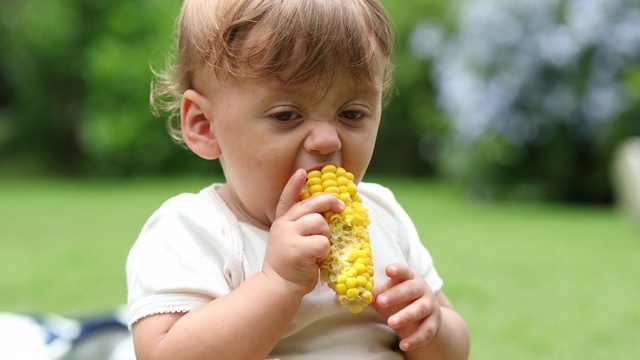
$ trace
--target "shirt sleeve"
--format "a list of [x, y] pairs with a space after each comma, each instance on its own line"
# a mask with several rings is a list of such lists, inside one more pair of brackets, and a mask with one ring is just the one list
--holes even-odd
[[241, 245], [227, 234], [233, 233], [225, 227], [226, 220], [223, 213], [215, 210], [214, 205], [193, 194], [183, 194], [171, 199], [162, 205], [151, 217], [143, 228], [127, 259], [127, 276], [129, 315], [129, 327], [138, 320], [147, 316], [162, 313], [188, 312], [216, 298], [229, 293], [243, 278], [241, 262]]

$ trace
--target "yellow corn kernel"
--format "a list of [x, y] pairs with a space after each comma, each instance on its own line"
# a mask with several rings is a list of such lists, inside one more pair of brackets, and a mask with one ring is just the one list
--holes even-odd
[[351, 203], [351, 198], [348, 193], [343, 192], [340, 188], [339, 193], [339, 197], [345, 204], [346, 205], [350, 205]]
[[343, 168], [330, 164], [319, 170], [310, 171], [307, 175], [308, 180], [300, 195], [301, 200], [322, 192], [327, 192], [335, 195], [345, 203], [345, 207], [341, 213], [334, 213], [329, 211], [323, 214], [330, 227], [331, 233], [330, 239], [331, 245], [330, 252], [320, 265], [320, 279], [336, 292], [337, 298], [342, 307], [349, 308], [352, 313], [358, 313], [373, 301], [373, 264], [367, 227], [370, 222], [367, 209], [361, 202], [354, 180], [354, 176]]
[[370, 292], [372, 292], [373, 288], [373, 279], [372, 279], [365, 285], [365, 289], [369, 291]]
[[335, 173], [329, 172], [323, 172], [321, 176], [321, 178], [322, 182], [331, 181], [336, 181], [336, 185], [332, 185], [335, 186], [337, 185], [337, 177]]
[[353, 266], [356, 270], [359, 273], [357, 274], [362, 274], [366, 272], [367, 270], [367, 266], [361, 263], [357, 262], [353, 264]]
[[326, 165], [319, 171], [323, 174], [327, 173], [331, 173], [335, 174], [337, 170], [337, 169], [336, 165], [332, 164], [328, 164]]
[[341, 176], [337, 177], [336, 181], [339, 187], [343, 188], [346, 190], [348, 190], [348, 186], [350, 182], [345, 176]]
[[373, 298], [372, 293], [370, 292], [366, 292], [362, 295], [363, 297], [364, 298], [370, 302], [372, 302]]
[[311, 170], [307, 175], [308, 179], [307, 182], [310, 179], [317, 178], [321, 178], [322, 172], [319, 170]]
[[336, 186], [331, 186], [333, 187], [328, 187], [324, 188], [324, 192], [332, 193], [339, 197], [339, 188]]
[[328, 179], [330, 180], [324, 180], [321, 184], [323, 188], [332, 188], [334, 187], [338, 190], [335, 191], [339, 192], [339, 189], [337, 181], [333, 179]]
[[352, 250], [349, 254], [347, 260], [351, 262], [357, 261], [359, 257], [359, 253], [358, 250]]
[[323, 188], [321, 184], [317, 184], [309, 187], [309, 193], [312, 195], [316, 193], [320, 193], [323, 192]]
[[353, 299], [360, 295], [358, 288], [350, 288], [352, 289], [347, 289], [347, 290], [346, 294], [349, 299]]
[[309, 178], [306, 184], [307, 186], [320, 185], [322, 184], [322, 182], [321, 178], [317, 177], [311, 177], [313, 178]]

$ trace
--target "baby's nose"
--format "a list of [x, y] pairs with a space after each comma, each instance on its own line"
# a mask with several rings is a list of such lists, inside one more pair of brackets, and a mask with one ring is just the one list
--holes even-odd
[[337, 151], [341, 149], [341, 140], [335, 125], [328, 122], [318, 121], [313, 124], [313, 127], [308, 134], [304, 144], [305, 148], [308, 152], [326, 155]]

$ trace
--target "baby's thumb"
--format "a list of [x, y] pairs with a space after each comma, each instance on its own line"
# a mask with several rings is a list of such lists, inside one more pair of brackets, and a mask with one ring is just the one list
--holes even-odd
[[305, 170], [299, 168], [291, 177], [285, 186], [280, 197], [276, 210], [276, 218], [278, 218], [284, 214], [296, 204], [299, 200], [300, 193], [304, 184], [306, 181], [307, 174]]

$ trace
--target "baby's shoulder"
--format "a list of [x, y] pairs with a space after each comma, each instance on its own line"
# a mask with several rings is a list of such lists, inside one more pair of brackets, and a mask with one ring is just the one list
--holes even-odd
[[150, 244], [156, 246], [161, 243], [165, 243], [169, 249], [182, 248], [187, 248], [191, 247], [195, 249], [210, 248], [212, 253], [236, 253], [241, 237], [237, 222], [222, 200], [217, 197], [215, 189], [205, 189], [198, 193], [183, 193], [169, 198], [152, 214], [143, 227], [138, 237], [138, 243]]
[[212, 224], [216, 222], [216, 219], [225, 220], [228, 218], [227, 209], [223, 201], [216, 196], [215, 189], [211, 188], [206, 188], [197, 193], [182, 193], [174, 196], [164, 201], [151, 217], [149, 222], [153, 222], [155, 218], [165, 220], [170, 219], [193, 224], [201, 221], [207, 224]]

